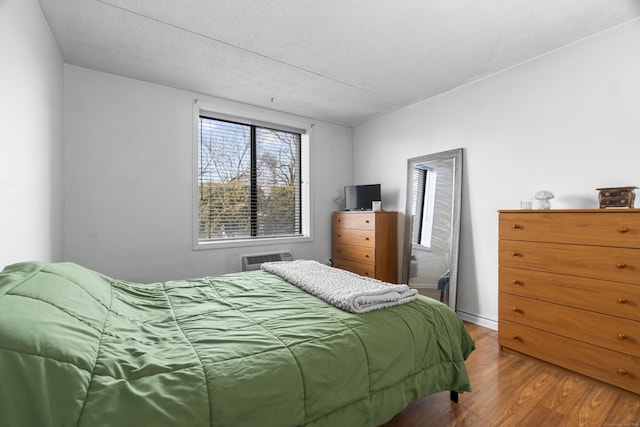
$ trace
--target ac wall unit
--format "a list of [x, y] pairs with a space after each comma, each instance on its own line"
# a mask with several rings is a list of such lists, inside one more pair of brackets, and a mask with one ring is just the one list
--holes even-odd
[[248, 254], [242, 256], [242, 271], [249, 271], [256, 270], [260, 269], [260, 265], [264, 262], [285, 261], [292, 261], [293, 259], [291, 251], [281, 251], [279, 252], [266, 253], [258, 254]]

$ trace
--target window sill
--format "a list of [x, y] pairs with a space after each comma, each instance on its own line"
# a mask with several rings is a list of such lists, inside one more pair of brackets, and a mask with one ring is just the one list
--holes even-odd
[[310, 236], [298, 236], [300, 237], [264, 238], [247, 239], [221, 240], [200, 243], [200, 242], [194, 243], [193, 250], [203, 250], [218, 249], [240, 247], [257, 247], [295, 243], [301, 243], [312, 242], [313, 238]]

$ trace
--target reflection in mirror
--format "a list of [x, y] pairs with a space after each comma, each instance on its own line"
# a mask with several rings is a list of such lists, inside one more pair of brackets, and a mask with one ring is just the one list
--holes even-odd
[[462, 165], [462, 148], [408, 159], [404, 249], [402, 271], [402, 281], [423, 294], [439, 300], [456, 310], [457, 277], [459, 242]]

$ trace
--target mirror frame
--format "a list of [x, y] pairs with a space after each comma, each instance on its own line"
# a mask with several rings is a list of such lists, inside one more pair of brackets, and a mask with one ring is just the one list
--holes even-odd
[[412, 199], [411, 194], [412, 174], [414, 167], [418, 164], [436, 161], [454, 159], [453, 174], [452, 208], [451, 227], [450, 252], [450, 268], [449, 299], [447, 304], [452, 310], [456, 311], [460, 237], [460, 216], [461, 206], [462, 184], [463, 148], [459, 148], [442, 152], [411, 158], [407, 162], [407, 175], [405, 221], [405, 227], [402, 272], [402, 279], [401, 283], [408, 284], [409, 280], [409, 270], [412, 247], [412, 225], [411, 216]]

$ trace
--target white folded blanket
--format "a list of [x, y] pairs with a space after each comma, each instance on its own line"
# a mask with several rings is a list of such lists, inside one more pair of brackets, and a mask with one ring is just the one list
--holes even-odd
[[344, 270], [331, 267], [312, 260], [295, 260], [297, 261], [267, 262], [261, 265], [262, 270], [276, 275], [334, 306], [353, 313], [363, 313], [412, 301], [416, 299], [417, 291], [403, 284], [397, 285], [358, 275]]

